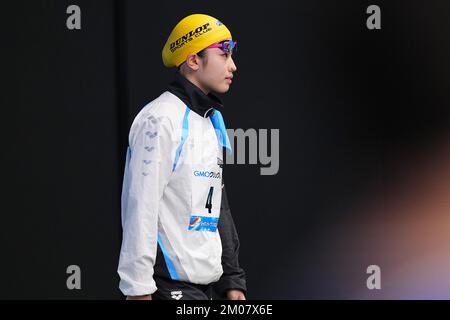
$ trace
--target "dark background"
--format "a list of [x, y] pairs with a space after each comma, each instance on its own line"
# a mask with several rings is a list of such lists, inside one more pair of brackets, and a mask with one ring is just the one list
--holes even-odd
[[[280, 170], [276, 176], [260, 176], [260, 165], [229, 165], [226, 170], [229, 200], [241, 240], [240, 260], [248, 275], [248, 297], [268, 299], [339, 298], [450, 298], [448, 281], [450, 234], [449, 175], [450, 63], [450, 3], [446, 1], [253, 1], [90, 1], [39, 0], [2, 2], [0, 13], [1, 145], [0, 298], [51, 299], [121, 299], [116, 272], [121, 241], [120, 196], [128, 132], [132, 120], [142, 107], [164, 91], [174, 72], [163, 67], [160, 52], [172, 28], [181, 18], [193, 13], [204, 13], [217, 17], [230, 29], [240, 48], [233, 58], [238, 68], [231, 90], [223, 98], [225, 105], [224, 117], [228, 128], [280, 129]], [[382, 268], [382, 290], [371, 291], [366, 288], [366, 268], [373, 263]], [[81, 7], [82, 30], [66, 29], [66, 8], [73, 3]], [[366, 8], [372, 4], [380, 5], [382, 30], [366, 29]], [[66, 289], [67, 265], [80, 265], [82, 290]]]

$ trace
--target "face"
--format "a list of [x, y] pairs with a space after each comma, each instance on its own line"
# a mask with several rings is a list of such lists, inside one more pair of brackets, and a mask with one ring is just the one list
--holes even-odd
[[204, 58], [200, 59], [198, 72], [196, 74], [197, 82], [207, 91], [212, 91], [220, 93], [224, 93], [228, 91], [232, 82], [233, 74], [237, 69], [237, 68], [232, 58], [232, 54], [226, 53], [219, 48], [208, 48], [206, 51], [206, 55]]

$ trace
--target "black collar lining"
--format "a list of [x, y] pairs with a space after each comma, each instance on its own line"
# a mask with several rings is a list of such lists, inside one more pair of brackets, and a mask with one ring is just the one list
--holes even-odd
[[212, 115], [214, 109], [218, 108], [223, 108], [223, 104], [221, 100], [215, 95], [211, 93], [207, 95], [199, 88], [182, 75], [177, 71], [175, 76], [175, 80], [169, 84], [168, 91], [174, 94], [181, 100], [192, 110], [201, 116], [205, 118]]

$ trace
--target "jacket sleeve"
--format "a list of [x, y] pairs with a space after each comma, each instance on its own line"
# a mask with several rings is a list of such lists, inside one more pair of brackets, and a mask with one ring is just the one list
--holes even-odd
[[218, 228], [221, 237], [222, 245], [222, 259], [223, 275], [214, 286], [215, 295], [216, 295], [218, 299], [226, 299], [227, 291], [231, 289], [237, 289], [246, 293], [247, 290], [246, 285], [246, 278], [245, 271], [239, 266], [239, 249], [240, 245], [238, 236], [231, 213], [231, 210], [229, 205], [225, 187], [223, 183], [222, 193], [221, 210]]
[[129, 296], [152, 294], [157, 290], [153, 275], [157, 249], [159, 204], [162, 196], [162, 191], [167, 184], [171, 174], [172, 152], [171, 125], [169, 119], [150, 117], [134, 122], [130, 130], [129, 143], [126, 160], [122, 192], [122, 221], [123, 235], [118, 270], [120, 281], [119, 287], [123, 294]]

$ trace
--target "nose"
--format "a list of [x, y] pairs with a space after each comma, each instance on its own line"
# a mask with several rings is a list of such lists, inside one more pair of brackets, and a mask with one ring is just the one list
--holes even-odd
[[237, 69], [237, 68], [231, 55], [230, 56], [229, 63], [231, 64], [229, 65], [230, 69], [231, 72], [235, 72]]

